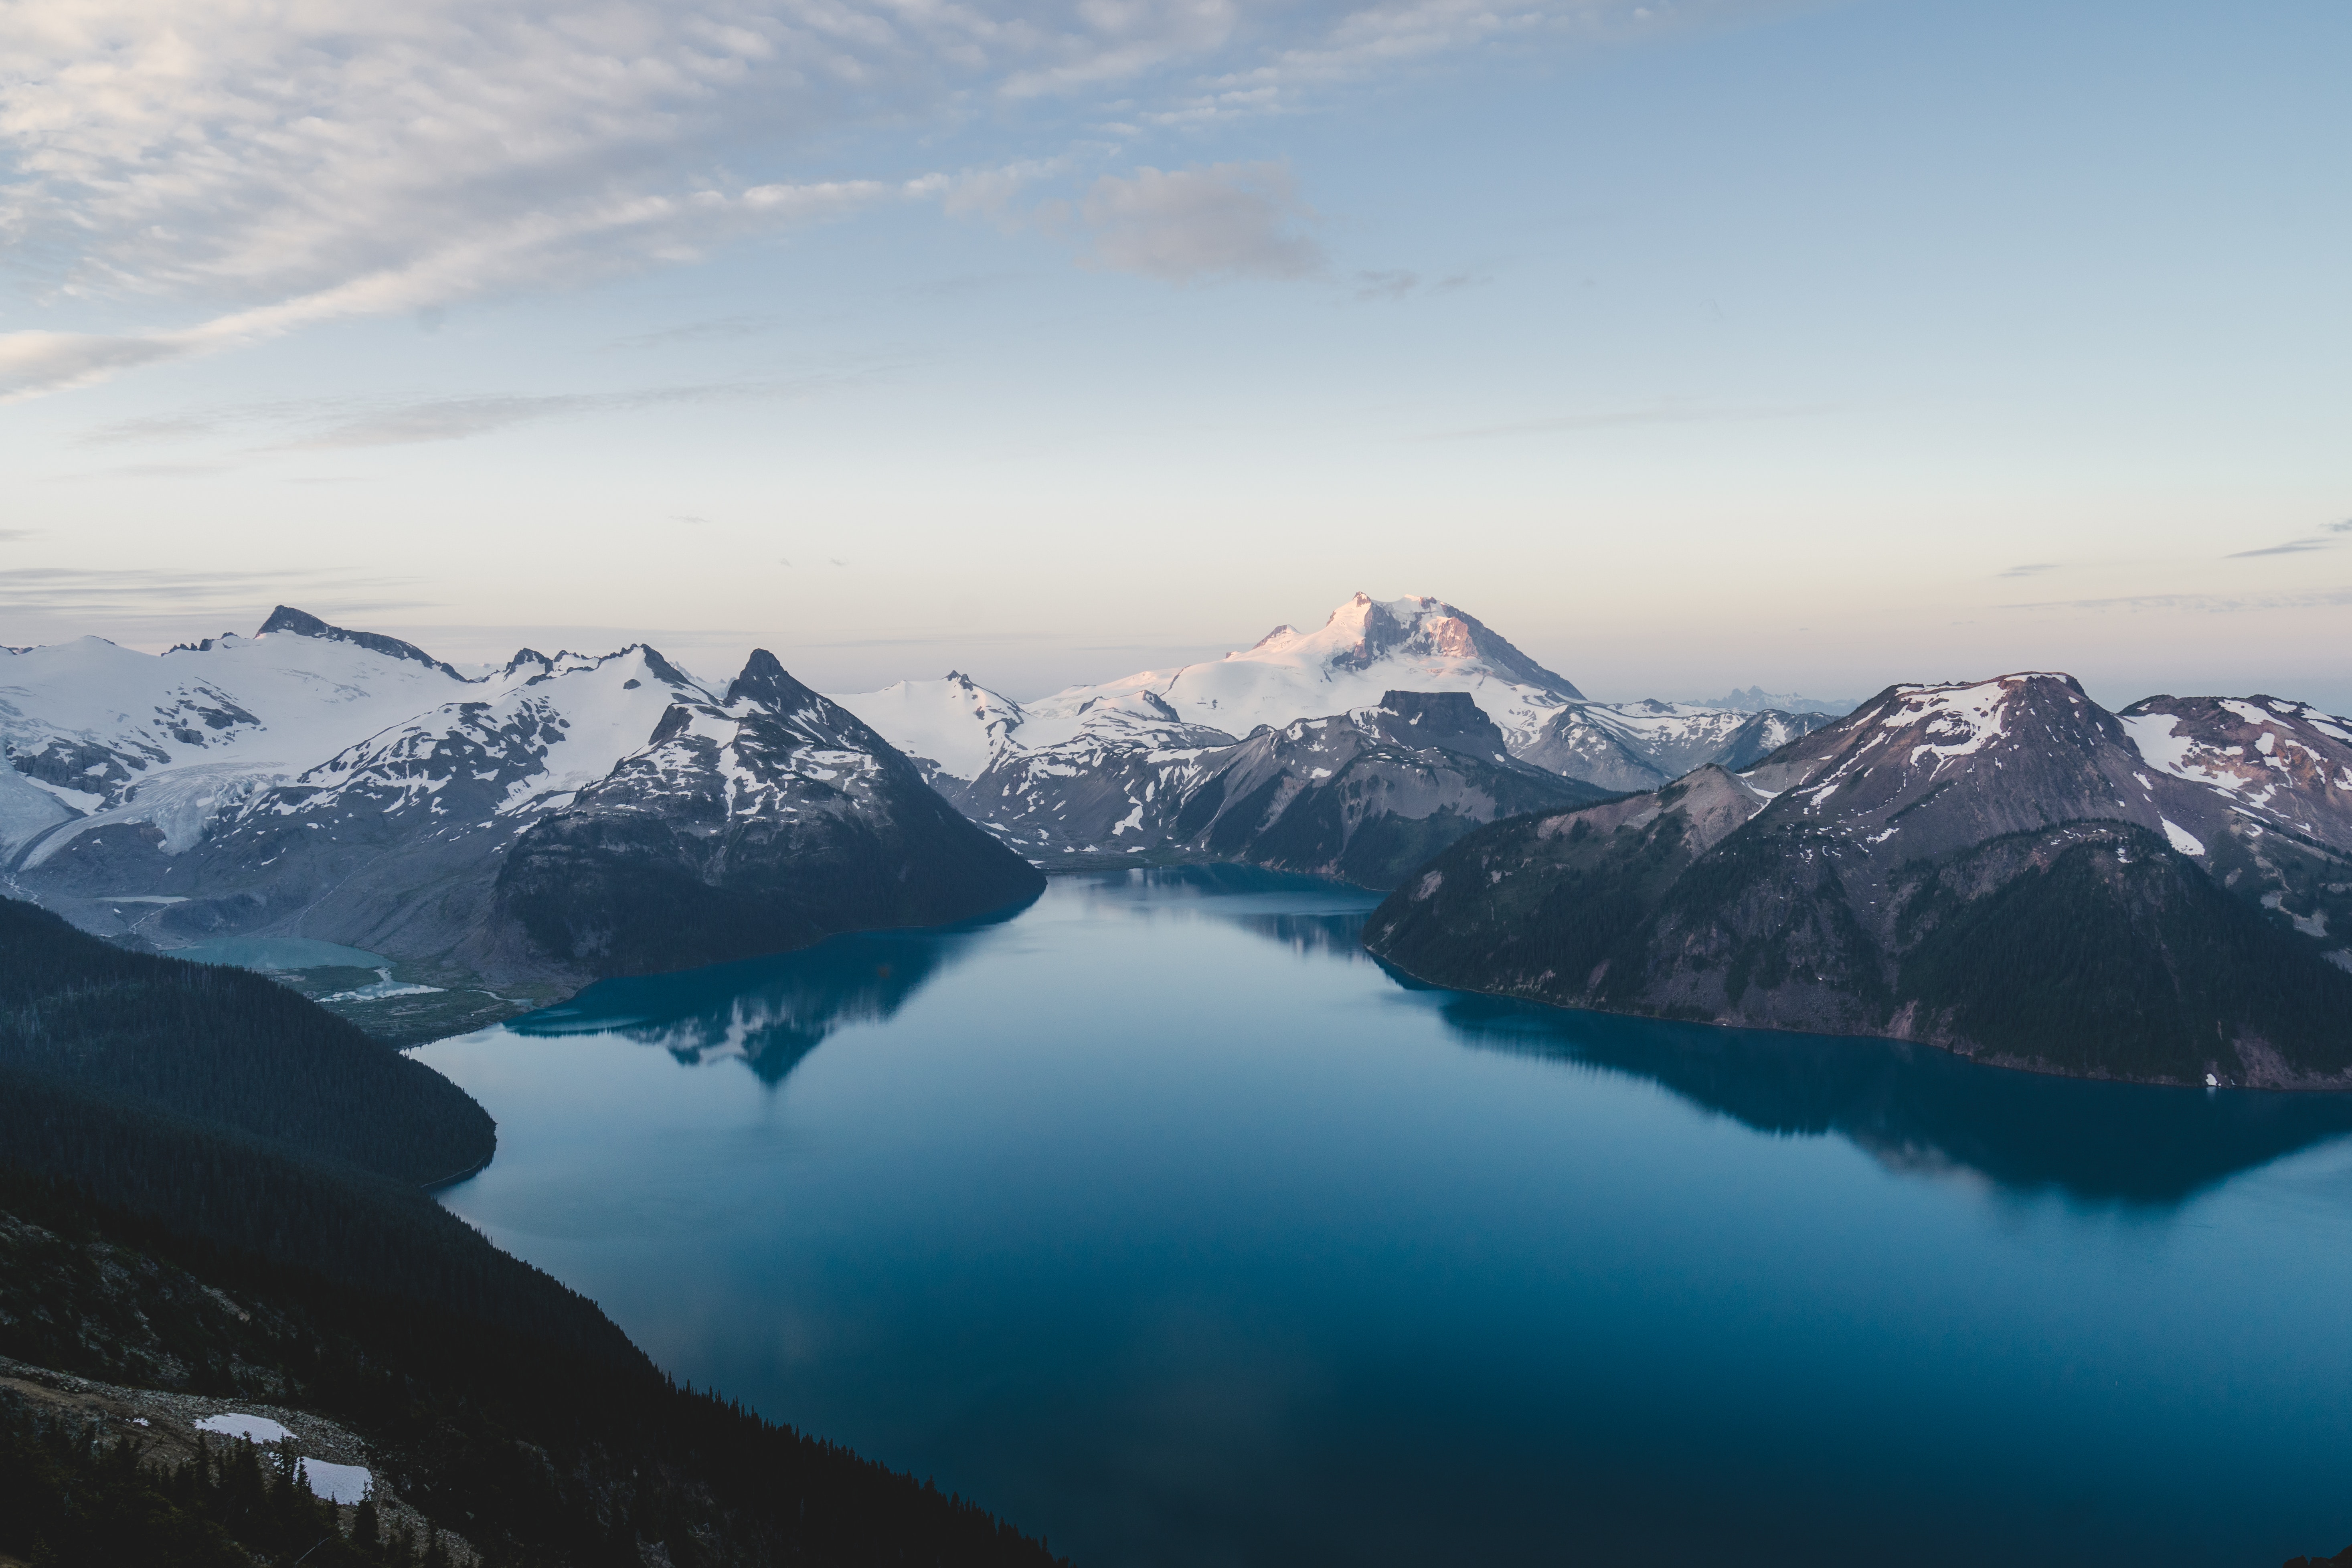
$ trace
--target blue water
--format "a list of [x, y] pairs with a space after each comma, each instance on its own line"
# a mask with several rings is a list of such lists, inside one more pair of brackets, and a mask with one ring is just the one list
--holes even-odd
[[264, 972], [292, 971], [330, 967], [376, 968], [392, 962], [371, 952], [313, 939], [236, 937], [213, 939], [168, 951], [168, 956], [200, 963], [252, 969]]
[[568, 1005], [420, 1053], [478, 1095], [500, 1122], [496, 1163], [443, 1198], [499, 1242], [594, 1297], [664, 1367], [997, 1509], [1084, 1564], [2263, 1564], [2352, 1542], [2352, 1110], [2346, 1099], [2147, 1089], [2013, 1075], [1886, 1043], [1725, 1031], [1534, 1009], [1412, 985], [1354, 945], [1370, 897], [1259, 873], [1186, 871], [1063, 879], [1016, 918], [953, 931], [846, 938], [802, 954], [593, 988]]

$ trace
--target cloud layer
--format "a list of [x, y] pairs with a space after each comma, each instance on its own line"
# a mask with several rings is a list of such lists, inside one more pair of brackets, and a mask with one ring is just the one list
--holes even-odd
[[[1767, 0], [1720, 0], [1687, 6], [1543, 0], [1506, 8], [1463, 0], [1351, 5], [1337, 0], [308, 0], [297, 6], [234, 0], [45, 0], [0, 9], [0, 231], [41, 304], [173, 324], [101, 331], [0, 332], [0, 397], [37, 395], [352, 316], [420, 310], [454, 299], [691, 258], [751, 229], [833, 217], [896, 197], [952, 197], [959, 183], [869, 146], [870, 176], [813, 181], [785, 176], [820, 134], [833, 152], [914, 130], [932, 139], [980, 122], [1018, 128], [1024, 106], [1055, 99], [1055, 146], [1031, 150], [1034, 167], [1086, 142], [1097, 159], [1136, 126], [1265, 113], [1333, 83], [1496, 40], [1643, 33], [1765, 7]], [[1105, 174], [1073, 203], [1096, 265], [1181, 281], [1207, 276], [1299, 277], [1321, 268], [1304, 204], [1278, 164]], [[1118, 119], [1067, 130], [1070, 106]]]

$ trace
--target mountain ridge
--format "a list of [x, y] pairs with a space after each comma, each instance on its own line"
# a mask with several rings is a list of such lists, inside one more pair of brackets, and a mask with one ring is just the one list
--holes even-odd
[[[1427, 980], [1568, 1005], [1719, 1023], [1915, 1039], [2000, 1064], [2085, 1076], [2308, 1089], [2352, 1087], [2352, 952], [2343, 945], [2345, 893], [2352, 893], [2352, 820], [2318, 809], [2352, 771], [2352, 728], [2267, 700], [2258, 712], [2273, 745], [2237, 759], [2270, 780], [2326, 781], [2290, 801], [2273, 790], [2255, 816], [2246, 779], [2202, 782], [2150, 765], [2124, 719], [2094, 704], [2071, 676], [2025, 671], [1984, 681], [1889, 688], [1836, 723], [1797, 739], [1740, 776], [1707, 768], [1662, 790], [1594, 807], [1498, 824], [1465, 837], [1381, 907], [1365, 932], [1373, 952]], [[2194, 710], [2255, 722], [2218, 698]], [[2288, 729], [2323, 749], [2316, 755], [2275, 739]], [[2281, 819], [2311, 830], [2290, 838]]]

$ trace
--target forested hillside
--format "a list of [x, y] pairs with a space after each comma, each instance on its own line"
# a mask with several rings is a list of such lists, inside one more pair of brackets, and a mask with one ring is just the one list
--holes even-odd
[[495, 1148], [495, 1124], [457, 1086], [286, 988], [250, 972], [127, 951], [88, 934], [33, 904], [0, 899], [0, 1066], [25, 1068], [87, 1088], [112, 1101], [236, 1131], [305, 1155], [331, 1158], [409, 1184], [430, 1184], [466, 1173], [486, 1163]]
[[841, 1566], [927, 1563], [1052, 1568], [1051, 1553], [976, 1507], [705, 1394], [678, 1388], [648, 1365], [590, 1358], [535, 1338], [337, 1285], [309, 1272], [184, 1239], [61, 1187], [0, 1171], [0, 1356], [113, 1384], [110, 1420], [64, 1380], [30, 1374], [18, 1391], [0, 1387], [0, 1553], [68, 1568], [174, 1563], [284, 1563], [317, 1545], [310, 1565], [415, 1561], [359, 1538], [378, 1526], [378, 1512], [330, 1508], [310, 1498], [235, 1452], [190, 1464], [185, 1398], [142, 1401], [121, 1384], [214, 1396], [202, 1409], [260, 1401], [317, 1413], [361, 1437], [380, 1497], [462, 1537], [493, 1564]]

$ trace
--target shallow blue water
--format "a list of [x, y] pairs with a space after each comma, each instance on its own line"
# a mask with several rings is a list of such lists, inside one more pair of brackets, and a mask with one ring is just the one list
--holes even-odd
[[370, 952], [313, 939], [236, 937], [213, 939], [168, 951], [168, 956], [200, 963], [252, 969], [262, 972], [290, 971], [339, 966], [374, 968], [392, 962]]
[[1889, 1043], [1724, 1031], [1537, 1009], [1412, 986], [1363, 956], [1353, 940], [1370, 897], [1261, 874], [1220, 869], [1064, 879], [1014, 919], [965, 929], [843, 939], [801, 954], [593, 988], [569, 1005], [419, 1053], [477, 1094], [500, 1122], [496, 1163], [443, 1198], [497, 1240], [594, 1297], [666, 1368], [1003, 1511], [1085, 1564], [2270, 1564], [2352, 1540], [2352, 1102], [2076, 1083], [1999, 1071]]

